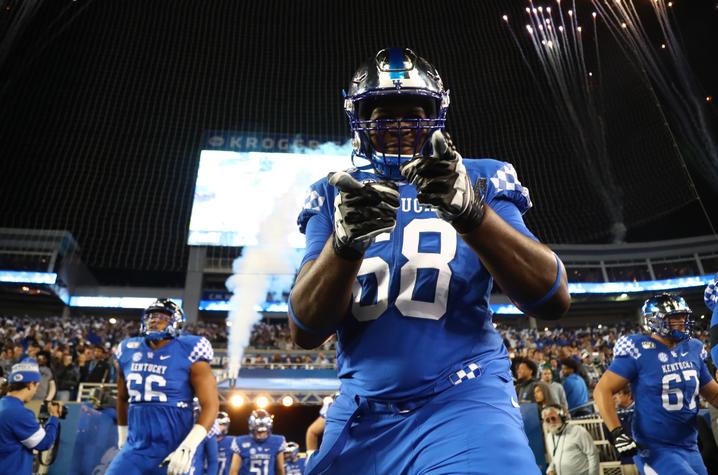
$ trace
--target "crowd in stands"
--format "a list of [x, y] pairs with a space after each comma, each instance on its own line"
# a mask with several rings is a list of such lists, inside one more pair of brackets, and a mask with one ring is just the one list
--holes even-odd
[[[136, 320], [110, 319], [106, 317], [0, 317], [0, 375], [8, 373], [12, 364], [27, 356], [37, 359], [43, 374], [43, 381], [36, 397], [40, 399], [73, 399], [81, 382], [110, 382], [115, 380], [115, 370], [111, 360], [112, 351], [121, 340], [138, 333], [140, 323]], [[612, 360], [612, 347], [620, 336], [640, 331], [637, 325], [598, 326], [588, 328], [556, 329], [520, 329], [498, 326], [512, 360], [512, 367], [517, 383], [517, 393], [521, 401], [537, 402], [541, 406], [554, 403], [564, 406], [574, 414], [581, 414], [589, 400], [592, 389]], [[300, 351], [291, 341], [287, 324], [262, 322], [255, 325], [243, 362], [244, 367], [290, 368], [297, 367], [312, 369], [332, 367], [335, 363], [334, 337], [327, 341], [323, 347], [314, 352]], [[224, 322], [200, 322], [186, 327], [187, 332], [203, 336], [210, 340], [215, 348], [226, 348], [228, 329]], [[708, 331], [697, 332], [693, 335], [707, 343], [709, 338]]]

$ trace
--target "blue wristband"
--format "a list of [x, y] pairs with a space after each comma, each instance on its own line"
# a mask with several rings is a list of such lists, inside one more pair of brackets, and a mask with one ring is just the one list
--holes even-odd
[[288, 314], [291, 319], [298, 328], [303, 331], [310, 334], [319, 335], [323, 333], [318, 330], [312, 329], [308, 327], [301, 322], [296, 315], [293, 310], [291, 301], [292, 297], [291, 292], [288, 299]]
[[558, 256], [554, 253], [557, 267], [557, 275], [553, 285], [545, 295], [538, 300], [532, 303], [526, 304], [522, 304], [521, 307], [522, 310], [533, 310], [542, 306], [555, 295], [559, 288], [561, 283], [562, 273], [562, 268], [560, 260]]

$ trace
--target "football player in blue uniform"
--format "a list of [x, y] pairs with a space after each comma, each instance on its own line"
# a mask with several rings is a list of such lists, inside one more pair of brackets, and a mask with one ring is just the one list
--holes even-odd
[[[645, 327], [651, 334], [635, 334], [619, 338], [614, 347], [614, 360], [599, 381], [594, 391], [594, 398], [604, 422], [611, 433], [615, 448], [621, 456], [635, 455], [633, 459], [643, 475], [707, 475], [697, 444], [696, 416], [699, 408], [697, 400], [699, 394], [718, 408], [718, 383], [712, 379], [704, 360], [708, 356], [702, 341], [690, 337], [693, 325], [693, 314], [682, 297], [665, 293], [647, 300], [642, 309]], [[623, 430], [611, 396], [630, 383], [635, 402], [632, 423], [632, 437]]]
[[224, 411], [220, 411], [216, 421], [218, 428], [217, 442], [218, 444], [218, 475], [229, 475], [231, 466], [232, 452], [233, 454], [231, 447], [234, 437], [228, 435], [229, 426], [231, 421], [228, 413]]
[[524, 312], [541, 318], [558, 319], [568, 310], [570, 299], [562, 262], [527, 229], [521, 215], [531, 207], [528, 190], [519, 181], [512, 164], [489, 159], [464, 160], [443, 130], [450, 98], [436, 69], [408, 48], [382, 49], [356, 72], [343, 102], [353, 135], [354, 155], [369, 160], [370, 166], [336, 172], [312, 185], [297, 224], [306, 236], [306, 253], [290, 297], [289, 314], [293, 340], [303, 348], [317, 348], [334, 332], [337, 336], [337, 363], [342, 392], [328, 411], [322, 446], [307, 461], [307, 473], [387, 473], [533, 474], [539, 472], [524, 432], [506, 348], [493, 325], [489, 301], [493, 280]]
[[287, 442], [284, 453], [285, 455], [285, 471], [286, 475], [304, 475], [306, 459], [299, 456], [299, 445], [294, 442]]
[[284, 451], [286, 446], [285, 437], [272, 434], [273, 418], [265, 409], [253, 410], [249, 418], [249, 435], [235, 437], [231, 447], [233, 453], [230, 475], [285, 475], [284, 464]]
[[707, 306], [712, 312], [712, 316], [710, 324], [710, 353], [714, 366], [718, 367], [718, 287], [718, 273], [705, 289], [704, 299]]
[[[205, 439], [215, 420], [219, 405], [216, 383], [209, 364], [213, 357], [213, 348], [205, 337], [181, 334], [185, 319], [182, 310], [170, 299], [158, 299], [143, 312], [139, 337], [124, 339], [117, 348], [115, 354], [118, 373], [117, 390], [118, 445], [122, 448], [105, 473], [112, 475], [157, 474], [184, 474], [189, 471], [197, 448]], [[196, 424], [193, 417], [193, 399], [196, 395], [201, 408]]]

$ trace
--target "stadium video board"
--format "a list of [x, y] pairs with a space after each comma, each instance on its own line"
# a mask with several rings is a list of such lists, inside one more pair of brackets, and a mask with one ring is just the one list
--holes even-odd
[[304, 204], [309, 186], [332, 171], [344, 170], [352, 166], [349, 154], [336, 155], [323, 153], [319, 150], [308, 150], [303, 153], [288, 153], [253, 151], [201, 150], [189, 230], [188, 244], [206, 246], [258, 246], [261, 227], [272, 214], [290, 207], [293, 211], [287, 214], [289, 232], [287, 238], [287, 246], [294, 248], [303, 248], [305, 244], [304, 236], [299, 233], [295, 220]]

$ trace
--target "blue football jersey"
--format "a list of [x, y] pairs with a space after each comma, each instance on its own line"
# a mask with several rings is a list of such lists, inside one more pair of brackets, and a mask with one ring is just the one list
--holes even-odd
[[239, 475], [273, 475], [275, 471], [276, 460], [277, 456], [285, 450], [286, 442], [284, 436], [276, 435], [271, 435], [263, 441], [258, 441], [249, 435], [235, 437], [230, 448], [241, 457], [242, 463], [239, 471]]
[[629, 380], [635, 402], [632, 424], [633, 438], [643, 447], [664, 446], [696, 447], [697, 441], [696, 416], [699, 410], [697, 399], [700, 388], [712, 380], [705, 362], [707, 354], [701, 341], [692, 338], [685, 340], [671, 349], [647, 335], [636, 334], [619, 338], [614, 347], [614, 359], [609, 368], [613, 372]]
[[[418, 203], [416, 186], [399, 182], [401, 202], [394, 231], [378, 236], [366, 252], [354, 286], [351, 314], [337, 331], [337, 365], [343, 391], [369, 397], [387, 399], [403, 399], [431, 394], [437, 382], [471, 362], [485, 363], [495, 359], [508, 358], [502, 339], [493, 326], [489, 300], [493, 280], [479, 259], [448, 222], [438, 218], [435, 211]], [[506, 221], [525, 235], [536, 239], [524, 225], [521, 215], [531, 207], [529, 192], [519, 181], [511, 164], [488, 159], [476, 160], [464, 159], [465, 167], [474, 182], [478, 181], [485, 194], [487, 203]], [[298, 220], [300, 230], [307, 236], [307, 251], [302, 264], [317, 257], [333, 231], [335, 190], [325, 178], [312, 185]], [[353, 169], [348, 172], [359, 181], [377, 181], [377, 176], [367, 171]]]
[[229, 475], [229, 474], [233, 452], [231, 447], [235, 437], [231, 436], [225, 436], [220, 439], [218, 437], [218, 464], [219, 466], [218, 475]]
[[296, 461], [285, 460], [285, 475], [304, 475], [305, 468], [306, 458], [299, 457]]
[[133, 449], [151, 452], [155, 450], [174, 450], [191, 429], [193, 424], [192, 403], [194, 392], [190, 382], [190, 369], [192, 364], [199, 361], [211, 362], [213, 355], [212, 346], [206, 338], [192, 335], [181, 335], [159, 349], [152, 349], [142, 336], [124, 339], [115, 351], [115, 357], [124, 376], [129, 396], [129, 416], [127, 445]]

